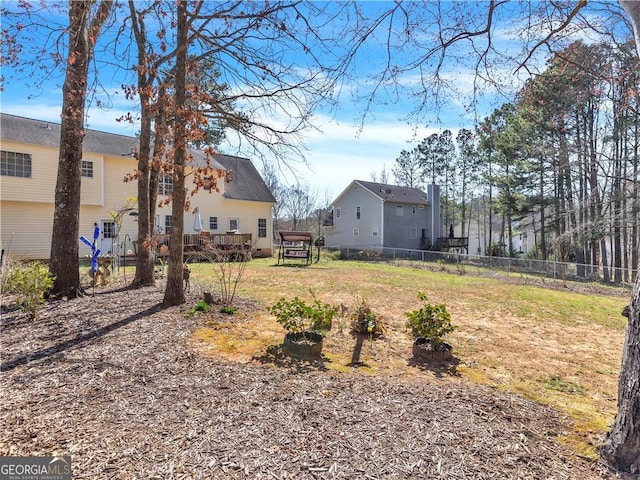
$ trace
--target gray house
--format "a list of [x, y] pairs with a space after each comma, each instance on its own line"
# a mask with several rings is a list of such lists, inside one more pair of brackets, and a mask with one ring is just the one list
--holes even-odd
[[339, 247], [376, 248], [387, 247], [413, 249], [429, 248], [441, 235], [439, 189], [438, 185], [429, 185], [426, 193], [419, 189], [358, 180], [354, 180], [333, 202], [333, 225], [325, 228], [325, 245]]

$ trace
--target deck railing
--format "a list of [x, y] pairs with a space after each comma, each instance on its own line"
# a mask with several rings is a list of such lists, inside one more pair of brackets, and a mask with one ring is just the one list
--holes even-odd
[[435, 247], [433, 250], [446, 251], [453, 249], [468, 249], [469, 237], [441, 237], [437, 239]]
[[[183, 245], [185, 253], [197, 251], [212, 250], [251, 250], [252, 246], [252, 234], [232, 233], [218, 234], [188, 233], [183, 235]], [[167, 253], [170, 246], [170, 234], [162, 234], [158, 236], [157, 248], [158, 254], [162, 255]]]

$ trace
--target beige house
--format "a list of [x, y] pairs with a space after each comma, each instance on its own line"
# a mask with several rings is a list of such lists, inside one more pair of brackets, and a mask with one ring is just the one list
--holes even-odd
[[[17, 258], [48, 259], [50, 253], [60, 132], [61, 125], [2, 113], [0, 119], [0, 244], [4, 253]], [[136, 215], [124, 214], [117, 245], [113, 245], [116, 226], [110, 213], [122, 209], [129, 199], [137, 195], [136, 181], [124, 182], [125, 177], [136, 169], [136, 162], [131, 153], [137, 144], [137, 138], [90, 130], [86, 130], [83, 146], [80, 233], [89, 239], [93, 239], [94, 223], [100, 227], [100, 236], [97, 242], [103, 253], [130, 250], [137, 237]], [[231, 231], [252, 234], [252, 250], [255, 255], [272, 255], [272, 209], [275, 199], [249, 159], [223, 155], [215, 156], [214, 166], [230, 171], [230, 181], [220, 183], [220, 192], [202, 189], [191, 199], [191, 212], [185, 212], [184, 233], [197, 233], [199, 227], [192, 212], [197, 207], [200, 215], [202, 231], [213, 234]], [[172, 225], [171, 206], [164, 206], [157, 209], [156, 225], [159, 233], [165, 233]], [[171, 191], [170, 178], [162, 178], [159, 199]], [[82, 257], [90, 254], [89, 248], [78, 240]], [[125, 238], [132, 243], [122, 243]]]

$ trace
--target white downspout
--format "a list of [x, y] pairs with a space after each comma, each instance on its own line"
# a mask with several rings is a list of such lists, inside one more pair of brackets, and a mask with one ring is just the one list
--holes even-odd
[[385, 223], [384, 216], [384, 210], [385, 202], [383, 199], [381, 202], [381, 214], [380, 241], [381, 251], [383, 247], [384, 249], [384, 227]]

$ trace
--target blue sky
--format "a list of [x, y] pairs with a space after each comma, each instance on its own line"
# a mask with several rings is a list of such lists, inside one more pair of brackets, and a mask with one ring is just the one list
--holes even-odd
[[[468, 106], [474, 98], [474, 73], [470, 56], [462, 49], [455, 51], [442, 70], [443, 76], [456, 91], [437, 109], [431, 104], [416, 118], [407, 119], [416, 107], [415, 87], [419, 79], [415, 71], [402, 74], [400, 89], [392, 94], [378, 96], [368, 115], [363, 117], [365, 103], [352, 101], [355, 96], [367, 93], [372, 74], [380, 68], [380, 59], [384, 59], [385, 44], [382, 30], [380, 35], [372, 37], [360, 54], [355, 65], [358, 81], [345, 84], [340, 94], [340, 101], [337, 108], [316, 110], [312, 122], [317, 130], [309, 130], [304, 136], [304, 159], [295, 159], [291, 163], [297, 172], [283, 172], [283, 180], [288, 183], [302, 181], [320, 197], [334, 198], [354, 179], [370, 180], [372, 171], [379, 175], [383, 167], [390, 173], [395, 160], [403, 149], [411, 149], [426, 136], [446, 128], [456, 130], [462, 127], [473, 128], [475, 117], [485, 117], [507, 97], [497, 95], [490, 89], [486, 91], [475, 111], [469, 111]], [[60, 85], [63, 80], [59, 77], [46, 82], [41, 92], [27, 88], [24, 81], [7, 80], [0, 102], [2, 112], [50, 121], [59, 122], [62, 95]], [[87, 115], [90, 129], [135, 136], [138, 127], [115, 122], [116, 118], [136, 108], [121, 92], [112, 96], [109, 110], [98, 109], [93, 104]], [[493, 31], [495, 46], [504, 53], [512, 50], [515, 57], [518, 48], [513, 39], [516, 26], [507, 13], [501, 13], [504, 24]], [[507, 93], [515, 91], [525, 77], [522, 72], [515, 73], [515, 64], [505, 64], [493, 66], [493, 74], [501, 77]], [[372, 13], [393, 6], [393, 2], [359, 2], [360, 6]], [[406, 61], [416, 54], [409, 46], [393, 53]], [[223, 145], [221, 149], [226, 153], [244, 155], [243, 151], [231, 145]], [[104, 85], [117, 93], [121, 80], [114, 76], [112, 85]], [[534, 67], [545, 63], [542, 56], [530, 62]], [[455, 4], [444, 2], [445, 7], [457, 8]], [[4, 68], [3, 74], [6, 78], [12, 72]], [[429, 46], [426, 36], [423, 45]], [[482, 8], [477, 15], [482, 16]]]

